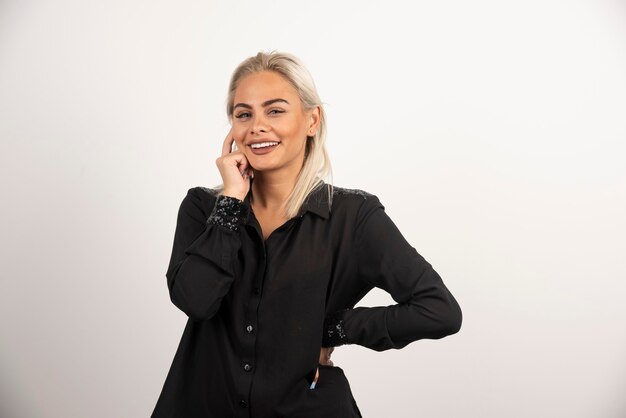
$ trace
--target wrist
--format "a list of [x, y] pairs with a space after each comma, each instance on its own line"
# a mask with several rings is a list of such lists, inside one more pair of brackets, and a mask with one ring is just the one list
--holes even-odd
[[235, 232], [239, 230], [239, 228], [247, 222], [250, 209], [248, 204], [242, 199], [228, 195], [221, 194], [217, 196], [213, 209], [206, 222], [210, 224], [215, 224]]
[[343, 315], [351, 308], [346, 308], [334, 312], [330, 314], [325, 318], [323, 328], [322, 347], [337, 347], [348, 343], [347, 334], [344, 325]]
[[235, 198], [243, 202], [245, 198], [246, 194], [241, 194], [243, 193], [227, 190], [226, 189], [222, 192], [221, 196], [226, 196], [230, 197]]

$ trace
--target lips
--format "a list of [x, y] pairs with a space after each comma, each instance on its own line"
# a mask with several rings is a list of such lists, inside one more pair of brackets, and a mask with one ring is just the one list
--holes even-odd
[[280, 145], [279, 141], [276, 145], [268, 146], [260, 148], [252, 148], [251, 146], [251, 151], [256, 155], [261, 155], [266, 154], [271, 152], [275, 149]]

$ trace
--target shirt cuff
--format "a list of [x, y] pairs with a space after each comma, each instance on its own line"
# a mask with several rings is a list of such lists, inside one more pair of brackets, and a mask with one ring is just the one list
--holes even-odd
[[237, 198], [225, 195], [218, 195], [215, 205], [210, 215], [207, 220], [207, 223], [218, 225], [233, 231], [238, 231], [240, 226], [244, 225], [247, 221], [249, 210], [249, 206], [243, 201]]
[[330, 314], [324, 319], [324, 334], [322, 340], [322, 347], [337, 347], [348, 343], [346, 331], [344, 327], [343, 314], [351, 308], [345, 308]]

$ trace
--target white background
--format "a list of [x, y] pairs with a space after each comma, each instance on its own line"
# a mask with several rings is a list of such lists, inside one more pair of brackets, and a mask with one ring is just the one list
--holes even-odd
[[[169, 300], [165, 277], [179, 204], [190, 186], [213, 186], [221, 181], [215, 162], [229, 128], [225, 110], [227, 82], [237, 63], [261, 50], [289, 51], [302, 59], [312, 73], [328, 113], [329, 143], [336, 186], [364, 189], [377, 195], [406, 238], [435, 267], [464, 310], [461, 332], [443, 339], [416, 341], [403, 349], [377, 352], [353, 345], [336, 348], [332, 361], [344, 369], [364, 417], [476, 418], [567, 417], [619, 418], [626, 416], [626, 267], [623, 261], [626, 237], [626, 4], [622, 1], [586, 0], [364, 2], [360, 1], [257, 1], [0, 0], [0, 180], [1, 184], [0, 413], [3, 417], [148, 417], [153, 410], [187, 319]], [[387, 305], [394, 301], [377, 288], [357, 306]]]

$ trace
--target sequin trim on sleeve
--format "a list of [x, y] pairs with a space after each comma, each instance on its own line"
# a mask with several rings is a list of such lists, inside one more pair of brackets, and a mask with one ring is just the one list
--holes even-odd
[[216, 224], [234, 231], [238, 231], [240, 226], [246, 223], [249, 211], [249, 207], [243, 201], [231, 196], [219, 195], [216, 200], [215, 205], [206, 223]]
[[344, 312], [348, 311], [350, 309], [348, 308], [340, 310], [328, 315], [324, 321], [324, 332], [322, 344], [323, 347], [334, 347], [346, 344], [347, 342], [347, 336], [344, 327], [344, 322], [342, 318]]

